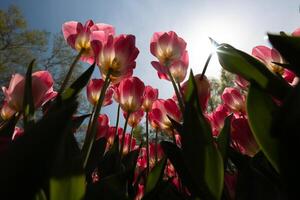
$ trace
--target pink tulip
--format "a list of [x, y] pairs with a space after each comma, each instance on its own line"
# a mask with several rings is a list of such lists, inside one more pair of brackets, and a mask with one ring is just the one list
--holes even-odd
[[104, 41], [102, 42], [106, 41], [109, 35], [114, 35], [115, 33], [115, 29], [113, 26], [106, 24], [101, 23], [95, 24], [92, 20], [88, 20], [85, 24], [86, 25], [83, 25], [79, 22], [74, 21], [70, 21], [63, 24], [62, 29], [63, 34], [65, 39], [70, 46], [78, 51], [82, 51], [82, 53], [81, 60], [85, 61], [91, 64], [94, 62], [95, 58], [95, 53], [94, 53], [91, 45], [92, 37], [92, 32], [93, 34], [93, 40]]
[[146, 148], [144, 147], [143, 146], [140, 150], [139, 156], [137, 162], [137, 166], [140, 172], [141, 171], [143, 170], [146, 169], [147, 165], [147, 157]]
[[240, 88], [245, 90], [246, 89], [247, 89], [250, 83], [239, 75], [236, 75], [235, 80], [236, 85], [240, 87]]
[[300, 28], [297, 28], [297, 29], [293, 31], [292, 36], [300, 36]]
[[141, 200], [143, 198], [144, 194], [144, 185], [142, 184], [138, 184], [138, 190], [134, 200]]
[[[142, 119], [144, 115], [144, 111], [141, 109], [138, 110], [130, 114], [128, 119], [128, 123], [131, 127], [135, 127], [139, 124]], [[123, 114], [125, 119], [126, 117], [127, 119], [127, 115], [128, 115], [125, 111]]]
[[185, 52], [186, 46], [186, 42], [181, 38], [173, 31], [168, 31], [170, 32], [157, 32], [153, 34], [150, 45], [150, 50], [152, 54], [153, 55], [158, 58], [160, 64], [164, 66], [168, 66], [178, 59], [179, 61]]
[[234, 112], [245, 112], [245, 97], [241, 94], [239, 90], [235, 88], [231, 88], [227, 87], [228, 88], [225, 88], [223, 92], [222, 97], [221, 97], [225, 105]]
[[[53, 80], [51, 74], [47, 71], [38, 71], [32, 74], [32, 91], [33, 101], [36, 109], [37, 108], [38, 108], [49, 100], [56, 96], [56, 92], [53, 91]], [[22, 75], [18, 74], [14, 74], [11, 80], [8, 88], [4, 87], [2, 89], [4, 93], [5, 97], [5, 99], [10, 107], [12, 109], [18, 112], [22, 111], [23, 105], [23, 100], [25, 83], [25, 79]]]
[[[189, 61], [188, 54], [186, 50], [183, 54], [181, 59], [173, 61], [168, 67], [173, 78], [174, 78], [175, 82], [180, 83], [185, 79], [187, 72]], [[170, 78], [168, 75], [167, 68], [159, 62], [155, 61], [152, 61], [151, 63], [153, 67], [157, 70], [158, 77], [161, 79], [169, 80], [170, 82]]]
[[[106, 138], [107, 142], [106, 150], [107, 150], [113, 145], [116, 134], [116, 127], [109, 127], [108, 131], [105, 138]], [[118, 126], [117, 133], [118, 135], [123, 133], [123, 129], [119, 127]]]
[[[204, 74], [203, 79], [201, 79], [201, 74], [198, 74], [194, 76], [196, 82], [198, 95], [199, 103], [203, 112], [204, 111], [208, 108], [207, 107], [210, 96], [210, 85], [208, 80]], [[186, 94], [188, 82], [186, 82], [188, 81], [184, 82], [182, 86], [182, 90], [184, 95]]]
[[18, 138], [24, 134], [24, 130], [22, 128], [16, 127], [15, 126], [14, 132], [12, 138], [12, 140], [14, 140]]
[[244, 116], [238, 117], [234, 116], [231, 123], [231, 134], [232, 140], [242, 147], [241, 151], [245, 154], [252, 157], [253, 156], [259, 151], [259, 148], [250, 129], [248, 121]]
[[147, 112], [151, 111], [153, 102], [156, 100], [157, 100], [158, 96], [158, 89], [153, 88], [150, 86], [145, 86], [144, 92], [143, 101], [142, 107], [145, 112]]
[[[98, 101], [99, 100], [103, 85], [104, 85], [104, 81], [101, 79], [91, 79], [87, 86], [87, 97], [89, 101], [92, 105], [96, 105]], [[106, 91], [103, 103], [102, 102], [102, 106], [106, 106], [111, 104], [112, 102], [113, 89], [109, 87]]]
[[282, 75], [284, 79], [290, 83], [292, 83], [295, 76], [292, 72], [278, 65], [273, 63], [274, 62], [279, 63], [283, 63], [283, 59], [278, 51], [275, 49], [264, 46], [255, 46], [252, 51], [252, 55], [258, 59], [265, 64], [268, 69], [275, 74], [277, 74]]
[[[149, 160], [150, 168], [154, 167], [155, 165], [156, 147], [155, 143], [151, 142], [150, 144], [149, 142]], [[162, 159], [164, 154], [163, 151], [163, 150], [160, 144], [157, 144], [157, 155], [158, 161]]]
[[[131, 141], [131, 145], [130, 144], [130, 134], [128, 133], [126, 133], [125, 136], [124, 144], [122, 153], [125, 155], [126, 154], [129, 152], [129, 146], [131, 146], [131, 147], [131, 151], [136, 149], [137, 148], [136, 145], [136, 139], [133, 137]], [[122, 140], [123, 134], [119, 132], [118, 134], [119, 138], [119, 144], [121, 144]]]
[[213, 131], [213, 136], [218, 136], [224, 125], [224, 121], [227, 116], [229, 115], [229, 111], [228, 111], [227, 107], [221, 104], [222, 105], [218, 105], [218, 106], [213, 113], [210, 114], [209, 117], [208, 117], [211, 123]]
[[110, 77], [113, 84], [120, 82], [123, 79], [131, 76], [136, 65], [135, 59], [138, 57], [139, 51], [135, 45], [135, 36], [131, 35], [125, 35], [123, 34], [116, 37], [111, 36], [113, 35], [108, 36], [107, 42], [100, 42], [97, 38], [92, 41], [92, 45], [95, 53], [96, 53], [96, 60], [101, 72], [103, 78], [104, 80], [108, 73], [110, 70]]
[[178, 122], [182, 121], [181, 120], [181, 113], [178, 106], [175, 102], [174, 100], [170, 99], [165, 100], [161, 99], [157, 99], [153, 104], [152, 106], [152, 110], [149, 114], [149, 117], [151, 124], [153, 123], [158, 125], [159, 129], [163, 130], [169, 133], [170, 134], [172, 134], [172, 124], [168, 117], [168, 116], [174, 120]]
[[6, 101], [4, 101], [3, 106], [2, 106], [0, 114], [1, 114], [1, 118], [4, 120], [7, 120], [11, 118], [16, 112], [16, 111], [11, 108]]
[[107, 115], [105, 114], [100, 114], [98, 118], [98, 125], [96, 139], [97, 140], [104, 137], [108, 137], [107, 136], [109, 129], [109, 119]]
[[143, 100], [144, 88], [145, 88], [144, 84], [139, 78], [135, 77], [131, 77], [125, 79], [121, 81], [117, 90], [117, 96], [119, 97], [119, 101], [120, 105], [123, 110], [123, 111], [131, 113], [136, 111], [142, 106]]

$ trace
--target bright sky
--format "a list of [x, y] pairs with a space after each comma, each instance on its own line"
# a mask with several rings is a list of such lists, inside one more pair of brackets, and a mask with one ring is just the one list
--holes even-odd
[[[289, 33], [300, 26], [299, 0], [250, 0], [151, 0], [38, 0], [0, 0], [0, 7], [5, 8], [12, 3], [18, 5], [22, 10], [29, 23], [32, 28], [41, 28], [52, 32], [56, 32], [60, 31], [62, 23], [66, 21], [72, 20], [84, 22], [88, 19], [92, 19], [96, 22], [100, 22], [112, 24], [116, 27], [117, 33], [128, 33], [135, 34], [140, 54], [137, 60], [137, 67], [134, 74], [143, 80], [147, 85], [149, 84], [160, 89], [160, 98], [167, 98], [173, 95], [173, 91], [170, 82], [158, 79], [156, 72], [149, 62], [156, 59], [150, 54], [149, 43], [153, 32], [173, 30], [186, 40], [190, 58], [190, 66], [195, 73], [200, 73], [204, 64], [210, 48], [209, 36], [221, 43], [228, 43], [247, 52], [251, 52], [252, 48], [257, 45], [268, 44], [265, 39], [266, 31], [273, 32], [285, 31]], [[207, 75], [213, 77], [219, 77], [220, 67], [216, 58], [213, 58], [208, 68]], [[106, 111], [115, 110], [115, 107], [106, 109]], [[99, 76], [97, 72], [94, 76]]]

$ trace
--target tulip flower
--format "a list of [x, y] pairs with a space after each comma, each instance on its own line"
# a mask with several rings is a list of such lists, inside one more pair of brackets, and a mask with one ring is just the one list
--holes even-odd
[[95, 59], [95, 55], [92, 48], [91, 44], [92, 38], [92, 33], [94, 33], [93, 36], [93, 40], [106, 41], [109, 35], [114, 35], [115, 33], [115, 29], [113, 26], [106, 24], [100, 23], [94, 24], [93, 20], [89, 20], [84, 24], [86, 25], [83, 25], [79, 22], [74, 21], [70, 21], [63, 24], [62, 29], [63, 34], [65, 39], [70, 46], [74, 49], [75, 49], [79, 52], [82, 52], [81, 60], [85, 61], [91, 64], [93, 63]]
[[108, 150], [110, 146], [111, 147], [113, 145], [116, 134], [116, 132], [118, 136], [119, 134], [123, 133], [123, 129], [119, 127], [118, 128], [114, 127], [110, 127], [109, 126], [108, 131], [105, 138], [106, 138], [107, 142], [106, 150]]
[[236, 173], [224, 173], [224, 184], [227, 190], [228, 194], [230, 197], [230, 199], [235, 199], [236, 189], [238, 174]]
[[[122, 154], [124, 155], [128, 153], [129, 151], [129, 147], [134, 147], [132, 148], [130, 149], [133, 150], [137, 148], [136, 146], [136, 142], [135, 138], [131, 138], [133, 139], [131, 140], [130, 135], [129, 133], [126, 133], [125, 136], [123, 148]], [[118, 133], [119, 139], [119, 143], [121, 143], [123, 139], [123, 135], [122, 133]], [[130, 143], [130, 139], [131, 141], [131, 145]]]
[[[99, 99], [101, 93], [102, 87], [103, 89], [104, 81], [101, 79], [91, 79], [87, 86], [87, 97], [90, 103], [95, 106], [97, 103]], [[106, 91], [103, 103], [102, 102], [102, 106], [106, 106], [111, 104], [112, 103], [113, 89], [109, 87]]]
[[211, 123], [213, 131], [213, 136], [218, 136], [224, 125], [224, 121], [227, 116], [229, 115], [229, 111], [226, 106], [222, 105], [218, 105], [218, 106], [213, 113], [210, 114], [208, 118]]
[[135, 77], [131, 77], [125, 79], [121, 81], [116, 92], [119, 98], [119, 102], [122, 109], [125, 112], [131, 113], [136, 111], [142, 106], [143, 100], [144, 88], [145, 88], [144, 84], [139, 78]]
[[292, 36], [300, 36], [300, 28], [298, 28], [292, 32]]
[[142, 118], [144, 115], [144, 111], [141, 109], [139, 109], [139, 110], [132, 113], [128, 116], [128, 113], [124, 112], [124, 114], [123, 112], [124, 118], [130, 117], [128, 119], [128, 123], [132, 128], [133, 126], [133, 128], [137, 126], [142, 119]]
[[[183, 54], [181, 59], [173, 61], [168, 67], [172, 76], [174, 79], [176, 83], [180, 83], [185, 79], [187, 72], [189, 60], [187, 51], [186, 50]], [[171, 81], [167, 71], [168, 69], [163, 65], [159, 62], [153, 61], [151, 63], [153, 67], [157, 70], [158, 77], [161, 79], [163, 79]]]
[[153, 56], [154, 55], [158, 59], [160, 64], [164, 66], [168, 66], [177, 60], [180, 60], [185, 52], [186, 46], [186, 42], [181, 38], [174, 32], [172, 31], [168, 31], [170, 32], [157, 32], [153, 34], [150, 45], [150, 50]]
[[231, 123], [231, 134], [232, 140], [242, 147], [241, 151], [245, 154], [252, 157], [259, 151], [259, 148], [250, 129], [248, 121], [244, 116], [238, 117], [234, 116]]
[[[56, 92], [53, 91], [53, 80], [51, 74], [47, 71], [37, 71], [32, 74], [32, 92], [33, 100], [35, 108], [37, 108], [41, 106], [49, 100], [56, 96]], [[23, 100], [25, 83], [25, 79], [22, 75], [18, 74], [14, 74], [12, 77], [8, 88], [4, 87], [2, 87], [5, 96], [5, 100], [8, 104], [10, 108], [18, 112], [23, 110]]]
[[144, 185], [142, 184], [138, 184], [138, 189], [134, 200], [141, 200], [143, 198], [144, 194]]
[[15, 126], [14, 132], [12, 138], [12, 140], [15, 140], [24, 134], [24, 130], [22, 128], [16, 127]]
[[153, 88], [150, 86], [145, 86], [144, 92], [143, 101], [142, 107], [145, 112], [149, 112], [152, 108], [152, 105], [155, 100], [157, 100], [158, 96], [158, 89]]
[[[210, 85], [208, 80], [205, 75], [201, 78], [201, 74], [198, 74], [194, 76], [196, 82], [197, 88], [198, 97], [200, 106], [202, 110], [203, 111], [205, 111], [207, 109], [208, 101], [210, 97]], [[181, 87], [182, 90], [183, 92], [184, 97], [187, 91], [188, 81], [186, 81], [186, 83], [185, 81]]]
[[222, 97], [221, 97], [225, 105], [234, 112], [245, 112], [245, 97], [241, 94], [239, 90], [235, 88], [231, 88], [227, 87], [229, 88], [225, 88], [223, 92]]
[[107, 115], [105, 114], [101, 114], [100, 116], [99, 114], [98, 121], [98, 125], [96, 139], [97, 140], [103, 137], [107, 137], [107, 136], [109, 129], [109, 119]]
[[174, 120], [180, 123], [182, 115], [177, 105], [174, 100], [170, 99], [165, 100], [161, 99], [157, 99], [153, 104], [151, 113], [150, 111], [149, 114], [149, 119], [158, 125], [160, 129], [165, 131], [169, 133], [172, 132], [172, 124], [168, 117], [168, 116]]
[[[150, 168], [154, 167], [156, 163], [156, 162], [162, 159], [164, 154], [163, 150], [160, 144], [157, 144], [157, 148], [156, 149], [156, 144], [151, 142], [150, 144], [149, 142], [149, 160]], [[156, 154], [157, 156], [157, 161], [156, 160]]]
[[241, 87], [240, 88], [245, 90], [246, 89], [247, 89], [250, 83], [239, 75], [236, 75], [235, 80], [234, 80], [237, 86]]
[[123, 34], [116, 37], [111, 36], [113, 35], [108, 36], [107, 42], [100, 42], [97, 38], [92, 41], [92, 45], [95, 53], [96, 53], [96, 60], [102, 75], [104, 80], [109, 72], [109, 77], [114, 84], [118, 83], [123, 79], [131, 76], [136, 65], [135, 59], [138, 57], [139, 51], [135, 45], [135, 36], [131, 35], [125, 35]]
[[258, 59], [265, 64], [268, 69], [275, 74], [280, 75], [287, 81], [290, 83], [292, 83], [294, 78], [295, 78], [295, 74], [292, 72], [272, 62], [281, 63], [283, 63], [283, 59], [278, 51], [275, 49], [264, 46], [255, 46], [252, 51], [252, 55]]
[[7, 120], [13, 116], [16, 112], [16, 111], [11, 108], [5, 100], [4, 102], [0, 112], [1, 117], [3, 120]]

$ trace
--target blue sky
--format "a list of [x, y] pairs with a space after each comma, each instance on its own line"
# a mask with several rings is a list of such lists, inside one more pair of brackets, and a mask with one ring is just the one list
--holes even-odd
[[[167, 98], [173, 95], [173, 91], [170, 82], [158, 79], [156, 72], [152, 67], [150, 62], [155, 59], [150, 53], [149, 48], [149, 43], [153, 32], [174, 30], [187, 41], [187, 47], [189, 51], [190, 59], [190, 66], [195, 73], [200, 73], [204, 64], [209, 51], [209, 43], [208, 36], [213, 37], [216, 41], [228, 43], [247, 52], [251, 52], [252, 48], [257, 45], [268, 44], [265, 36], [267, 31], [272, 32], [286, 31], [288, 33], [300, 26], [299, 0], [283, 0], [283, 1], [271, 0], [183, 0], [79, 0], [0, 0], [0, 7], [5, 8], [12, 3], [18, 5], [22, 10], [31, 27], [44, 29], [53, 32], [59, 32], [62, 24], [66, 21], [72, 20], [84, 22], [88, 19], [92, 19], [96, 22], [108, 23], [115, 26], [118, 34], [123, 33], [134, 34], [136, 37], [137, 45], [140, 50], [140, 54], [137, 60], [137, 67], [134, 74], [142, 79], [146, 84], [150, 84], [161, 89], [160, 98]], [[219, 77], [220, 67], [215, 57], [211, 63], [207, 72], [208, 76]], [[108, 111], [115, 108], [109, 108], [105, 110]]]

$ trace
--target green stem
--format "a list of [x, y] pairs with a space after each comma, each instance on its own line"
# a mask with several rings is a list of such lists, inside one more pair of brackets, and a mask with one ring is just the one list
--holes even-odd
[[156, 130], [155, 135], [155, 164], [157, 164], [158, 160], [158, 130]]
[[202, 80], [204, 77], [206, 71], [209, 63], [213, 54], [214, 53], [210, 53], [207, 59], [201, 74], [200, 80]]
[[174, 79], [173, 76], [172, 76], [170, 71], [168, 67], [167, 68], [167, 73], [172, 83], [176, 96], [178, 100], [179, 105], [182, 115], [184, 112], [184, 106], [183, 101], [181, 97], [177, 87]]
[[130, 134], [129, 148], [129, 153], [131, 150], [132, 141], [133, 135], [133, 129], [134, 129], [132, 126]]
[[84, 143], [82, 150], [84, 162], [83, 163], [83, 167], [85, 168], [87, 163], [92, 146], [96, 137], [96, 133], [98, 120], [97, 120], [101, 110], [102, 104], [104, 100], [106, 91], [110, 83], [110, 75], [111, 71], [108, 71], [103, 87], [100, 94], [99, 100], [98, 100], [96, 105], [95, 106], [93, 115], [91, 117], [92, 119], [91, 124], [87, 131]]
[[130, 112], [128, 112], [126, 117], [123, 131], [122, 138], [121, 146], [120, 151], [120, 156], [122, 157], [124, 145], [125, 139], [125, 135], [127, 127], [128, 121], [130, 114]]
[[181, 89], [180, 83], [178, 82], [177, 81], [177, 86], [182, 99], [184, 99], [184, 95], [182, 90]]
[[117, 135], [118, 131], [119, 120], [120, 110], [120, 104], [118, 104], [117, 115], [116, 123], [115, 127], [116, 127], [115, 135]]
[[146, 148], [147, 164], [147, 175], [148, 175], [150, 171], [150, 167], [149, 156], [150, 158], [149, 151], [149, 134], [148, 125], [149, 127], [148, 120], [149, 116], [148, 118], [148, 112], [146, 112]]
[[82, 49], [81, 49], [73, 61], [65, 78], [63, 82], [59, 91], [59, 94], [61, 94], [65, 89], [71, 76], [74, 69], [77, 63], [82, 55], [84, 50]]

